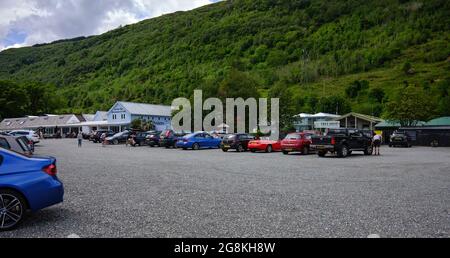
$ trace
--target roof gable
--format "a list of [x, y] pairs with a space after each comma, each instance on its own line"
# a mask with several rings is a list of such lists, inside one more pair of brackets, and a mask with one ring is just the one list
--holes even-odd
[[384, 121], [383, 119], [376, 117], [368, 115], [353, 112], [349, 112], [351, 113], [346, 114], [335, 119], [336, 120], [340, 120], [347, 117], [354, 116], [354, 117], [369, 121], [374, 122], [380, 122]]

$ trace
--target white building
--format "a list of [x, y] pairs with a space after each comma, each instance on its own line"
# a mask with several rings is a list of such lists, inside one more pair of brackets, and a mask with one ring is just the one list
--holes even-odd
[[126, 102], [119, 101], [114, 104], [109, 111], [98, 111], [94, 114], [73, 115], [75, 114], [61, 115], [29, 116], [20, 118], [8, 118], [0, 122], [0, 131], [25, 130], [42, 130], [45, 135], [52, 136], [57, 135], [63, 137], [69, 134], [81, 131], [86, 134], [99, 129], [107, 129], [118, 132], [131, 128], [131, 122], [136, 119], [139, 119], [146, 122], [150, 120], [157, 130], [163, 130], [171, 128], [171, 106]]
[[171, 128], [171, 106], [126, 102], [119, 101], [115, 103], [111, 109], [107, 113], [107, 125], [110, 130], [118, 132], [125, 129], [129, 129], [133, 120], [139, 119], [145, 122], [150, 120], [155, 127], [155, 130], [160, 130], [160, 131]]
[[339, 127], [336, 122], [331, 122], [338, 118], [340, 118], [340, 116], [338, 115], [320, 112], [320, 113], [315, 114], [301, 113], [295, 116], [294, 127], [295, 127], [297, 132], [299, 132], [305, 130], [312, 130], [323, 129], [328, 128]]

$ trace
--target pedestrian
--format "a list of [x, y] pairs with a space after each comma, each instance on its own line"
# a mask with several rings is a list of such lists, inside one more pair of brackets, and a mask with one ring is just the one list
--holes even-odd
[[374, 135], [372, 140], [374, 151], [373, 149], [373, 154], [376, 155], [380, 155], [380, 145], [381, 147], [382, 136], [378, 134], [374, 133], [376, 135]]
[[105, 147], [106, 143], [107, 145], [106, 137], [106, 133], [105, 132], [101, 134], [100, 138], [102, 143], [102, 147]]
[[78, 146], [79, 148], [82, 147], [82, 141], [83, 137], [81, 132], [79, 132], [77, 136], [78, 142]]

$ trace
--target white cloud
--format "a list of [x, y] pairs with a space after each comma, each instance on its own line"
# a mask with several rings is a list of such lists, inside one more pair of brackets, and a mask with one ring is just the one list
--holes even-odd
[[[6, 48], [32, 45], [62, 39], [100, 34], [123, 25], [134, 23], [144, 19], [159, 16], [164, 14], [182, 10], [188, 10], [202, 6], [214, 2], [209, 0], [93, 0], [0, 0], [0, 51]], [[18, 32], [26, 36], [21, 38], [11, 35], [11, 32]]]

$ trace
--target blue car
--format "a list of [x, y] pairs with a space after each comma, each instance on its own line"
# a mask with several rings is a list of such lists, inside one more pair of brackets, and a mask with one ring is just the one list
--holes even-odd
[[52, 205], [57, 204], [62, 202], [64, 193], [63, 185], [56, 175], [57, 171], [55, 158], [49, 157], [36, 157], [38, 156], [29, 157], [6, 149], [0, 148], [0, 230], [10, 230], [17, 226], [23, 219], [27, 211], [34, 212]]
[[198, 150], [202, 148], [218, 148], [220, 147], [221, 139], [219, 138], [215, 138], [209, 134], [205, 132], [196, 132], [198, 133], [194, 133], [186, 135], [179, 140], [177, 141], [176, 146], [177, 148], [181, 148], [185, 150], [188, 149]]

